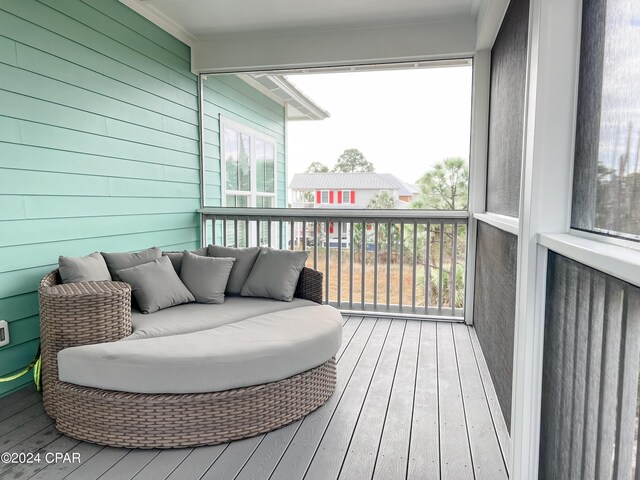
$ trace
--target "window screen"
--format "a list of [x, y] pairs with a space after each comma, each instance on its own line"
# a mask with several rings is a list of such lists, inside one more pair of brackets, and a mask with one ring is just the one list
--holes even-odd
[[491, 376], [506, 423], [510, 426], [511, 408], [515, 313], [516, 297], [516, 275], [517, 237], [482, 222], [478, 222], [474, 306], [474, 324]]
[[572, 228], [640, 240], [640, 5], [638, 0], [583, 0], [582, 30], [573, 194]]
[[509, 7], [492, 50], [491, 71], [489, 140], [487, 187], [487, 211], [517, 217], [519, 213], [520, 182], [522, 161], [527, 50], [528, 34], [529, 0], [512, 0]]
[[539, 478], [559, 480], [568, 479], [637, 479], [640, 475], [637, 471], [638, 408], [638, 378], [640, 354], [640, 289], [550, 251], [548, 266], [542, 393]]

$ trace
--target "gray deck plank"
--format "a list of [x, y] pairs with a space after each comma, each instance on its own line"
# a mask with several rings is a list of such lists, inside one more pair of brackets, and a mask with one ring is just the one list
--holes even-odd
[[407, 480], [437, 479], [440, 475], [439, 405], [438, 390], [437, 364], [436, 324], [431, 322], [422, 322], [415, 389], [413, 421], [411, 432], [410, 455], [407, 476]]
[[86, 463], [94, 456], [105, 448], [105, 447], [86, 442], [80, 442], [68, 452], [80, 454], [80, 463], [66, 462], [60, 462], [51, 464], [33, 476], [31, 480], [62, 480]]
[[373, 478], [379, 480], [404, 480], [407, 474], [407, 470], [413, 411], [416, 373], [420, 335], [420, 323], [413, 321], [408, 321], [406, 327], [401, 350], [390, 399]]
[[196, 448], [191, 452], [167, 478], [167, 480], [199, 479], [211, 466], [225, 449], [228, 448], [229, 444], [220, 444], [213, 446], [208, 446]]
[[401, 343], [404, 329], [401, 322], [393, 322], [382, 352], [378, 366], [375, 372], [363, 406], [361, 414], [356, 426], [338, 478], [345, 480], [356, 478], [370, 478], [373, 474], [376, 458], [382, 435], [384, 420], [390, 396], [400, 352]]
[[[374, 376], [379, 367], [386, 347], [393, 349], [392, 344], [401, 342], [404, 329], [404, 322], [392, 322], [387, 334], [379, 348], [373, 349], [367, 358], [363, 357], [362, 362], [357, 366], [361, 369], [355, 377], [350, 381], [318, 447], [305, 477], [308, 480], [337, 479], [356, 426], [361, 415], [362, 410]], [[378, 413], [380, 419], [384, 418], [384, 411]]]
[[[315, 411], [305, 418], [292, 442], [270, 478], [289, 480], [293, 478], [302, 478], [312, 460], [318, 446], [341, 400], [341, 396], [334, 394], [325, 407]], [[347, 388], [351, 381], [362, 382], [362, 377], [372, 374], [372, 369], [380, 352], [390, 325], [390, 320], [381, 319], [376, 322], [367, 321], [358, 331], [364, 333], [358, 338], [363, 346], [360, 357], [351, 378], [347, 380]], [[373, 326], [373, 331], [369, 338], [367, 333]], [[366, 334], [368, 338], [363, 338]], [[339, 371], [338, 376], [342, 376]]]
[[[54, 425], [51, 425], [11, 447], [6, 448], [4, 452], [25, 453], [35, 454], [42, 448], [47, 446], [61, 436], [61, 435], [56, 429]], [[7, 471], [14, 466], [11, 464], [0, 463], [0, 478]]]
[[256, 437], [248, 438], [230, 443], [224, 451], [216, 460], [211, 467], [201, 478], [203, 480], [208, 480], [231, 479], [235, 478], [256, 449], [264, 439], [266, 435], [261, 435]]
[[299, 420], [282, 428], [268, 433], [265, 438], [252, 454], [246, 463], [238, 473], [234, 480], [260, 480], [269, 478], [300, 426], [303, 420]]
[[159, 455], [160, 450], [153, 449], [149, 450], [130, 450], [127, 454], [104, 473], [100, 478], [100, 480], [129, 480], [136, 475]]
[[476, 332], [473, 328], [469, 328], [469, 332], [474, 353], [481, 378], [494, 425], [507, 471], [510, 472], [509, 464], [511, 452], [511, 440], [509, 430], [504, 418], [485, 358], [482, 352]]
[[132, 478], [136, 480], [155, 480], [164, 479], [171, 475], [194, 449], [189, 448], [185, 448], [183, 449], [171, 449], [163, 450], [154, 458], [152, 462], [148, 464]]
[[0, 398], [0, 410], [3, 410], [12, 404], [25, 398], [35, 393], [36, 393], [35, 385], [31, 384], [28, 387], [24, 388]]
[[[127, 454], [130, 450], [122, 448], [104, 447], [88, 460], [83, 462], [81, 466], [70, 472], [68, 476], [62, 477], [66, 480], [82, 480], [97, 479]], [[47, 469], [42, 473], [47, 473]]]
[[41, 402], [37, 402], [23, 410], [0, 422], [0, 436], [5, 435], [13, 430], [20, 427], [29, 421], [43, 414], [44, 410], [43, 406]]
[[23, 425], [15, 429], [0, 437], [0, 451], [3, 452], [10, 451], [15, 446], [39, 432], [46, 433], [45, 429], [53, 424], [53, 420], [44, 413], [39, 416], [27, 422]]
[[441, 479], [446, 480], [461, 480], [474, 478], [472, 462], [467, 432], [466, 422], [457, 366], [453, 334], [451, 324], [445, 323], [437, 323], [438, 358], [438, 374], [440, 403]]
[[462, 324], [452, 325], [454, 335], [460, 380], [463, 396], [469, 440], [476, 480], [507, 480], [507, 473], [493, 422], [475, 358], [467, 326]]
[[0, 421], [3, 421], [12, 417], [18, 413], [33, 405], [41, 402], [41, 397], [40, 393], [35, 391], [35, 388], [28, 387], [15, 393], [11, 394], [6, 397], [0, 398], [0, 401], [5, 400], [0, 408]]
[[39, 461], [32, 463], [18, 464], [9, 469], [5, 472], [0, 467], [0, 478], [29, 479], [49, 466], [48, 462], [55, 463], [50, 459], [49, 455], [59, 453], [63, 454], [68, 452], [81, 442], [69, 437], [60, 435], [60, 436], [47, 445], [40, 449], [33, 449], [26, 445], [20, 447], [21, 451], [34, 453], [40, 455]]
[[[236, 477], [237, 480], [261, 480], [270, 476], [301, 425], [302, 419], [280, 429], [268, 433], [263, 441], [252, 455]], [[343, 340], [340, 349], [336, 355], [340, 375], [334, 396], [341, 393], [344, 387], [340, 381], [350, 376], [355, 367], [356, 361], [361, 349], [354, 351], [357, 345], [350, 347], [351, 354], [346, 356], [343, 362], [343, 356], [351, 344], [351, 341], [362, 321], [362, 317], [349, 317], [349, 321], [343, 326]]]

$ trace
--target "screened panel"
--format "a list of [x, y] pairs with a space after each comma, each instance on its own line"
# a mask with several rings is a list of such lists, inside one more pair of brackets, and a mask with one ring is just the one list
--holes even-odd
[[583, 10], [581, 50], [573, 193], [572, 228], [640, 240], [640, 88], [640, 3], [636, 0], [583, 0]]
[[257, 138], [255, 143], [256, 155], [256, 164], [257, 168], [256, 175], [257, 191], [264, 193], [275, 193], [275, 149], [273, 144]]
[[636, 470], [636, 450], [638, 431], [638, 375], [640, 359], [640, 289], [554, 253], [550, 251], [548, 265], [540, 445], [540, 479], [637, 479], [640, 475]]
[[529, 0], [512, 0], [506, 14], [492, 50], [491, 71], [489, 139], [487, 182], [487, 211], [517, 217], [519, 212], [520, 181], [522, 161], [526, 71], [528, 34]]
[[510, 426], [515, 314], [516, 294], [516, 273], [517, 237], [482, 222], [478, 222], [476, 262], [476, 272], [474, 302], [474, 324], [492, 379], [507, 426]]
[[229, 190], [240, 190], [239, 185], [239, 158], [238, 132], [229, 128], [225, 128], [223, 137], [224, 141], [224, 150], [226, 166], [226, 188]]

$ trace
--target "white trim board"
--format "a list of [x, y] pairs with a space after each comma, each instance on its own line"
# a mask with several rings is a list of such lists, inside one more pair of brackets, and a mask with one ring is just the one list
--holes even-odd
[[168, 33], [189, 46], [192, 46], [196, 38], [188, 31], [176, 22], [159, 11], [152, 5], [138, 0], [118, 0], [122, 3], [164, 30]]
[[519, 236], [519, 218], [487, 212], [484, 213], [478, 213], [474, 214], [474, 218], [479, 221], [481, 221], [516, 236]]
[[467, 232], [467, 259], [465, 275], [465, 320], [468, 325], [473, 325], [474, 304], [477, 223], [474, 219], [474, 214], [484, 212], [486, 207], [486, 187], [487, 165], [489, 118], [490, 74], [491, 54], [489, 50], [484, 50], [476, 53], [473, 59], [472, 105], [470, 149], [468, 206], [470, 214]]
[[539, 243], [552, 251], [595, 269], [640, 287], [640, 251], [625, 247], [595, 240], [572, 234], [538, 234]]

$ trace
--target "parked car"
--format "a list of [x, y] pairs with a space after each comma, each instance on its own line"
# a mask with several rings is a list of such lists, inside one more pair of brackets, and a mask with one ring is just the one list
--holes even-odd
[[[350, 240], [348, 236], [343, 235], [340, 244], [341, 244], [341, 248], [350, 248]], [[338, 242], [339, 242], [337, 238], [330, 238], [329, 241], [329, 248], [338, 248]]]

